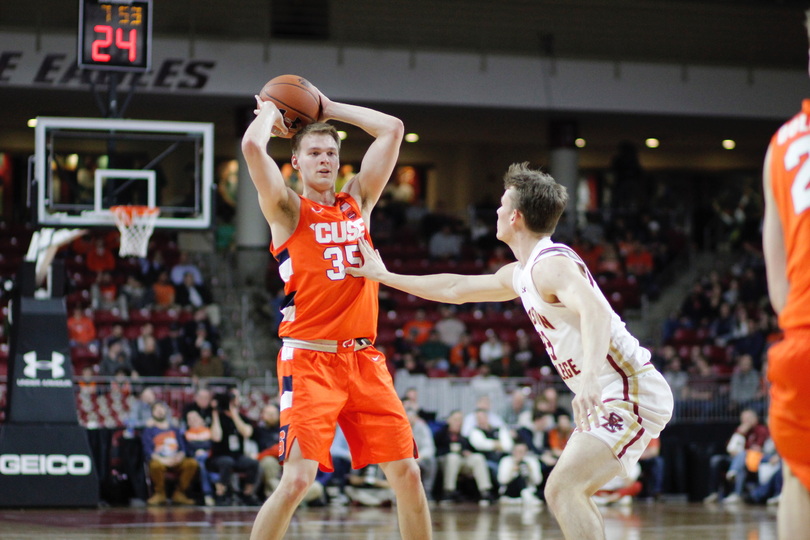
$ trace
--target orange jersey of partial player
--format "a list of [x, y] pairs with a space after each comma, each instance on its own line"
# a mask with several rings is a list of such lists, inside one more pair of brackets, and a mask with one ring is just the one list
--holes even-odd
[[357, 240], [364, 238], [371, 243], [370, 236], [356, 201], [346, 193], [337, 193], [334, 206], [325, 206], [301, 197], [299, 222], [291, 237], [281, 247], [271, 244], [270, 251], [279, 263], [279, 273], [285, 284], [285, 298], [281, 309], [283, 317], [279, 330], [279, 336], [307, 340], [323, 339], [340, 340], [363, 337], [376, 339], [378, 311], [378, 283], [346, 274], [346, 266], [359, 266], [362, 261]]
[[810, 272], [807, 267], [810, 257], [810, 158], [810, 100], [803, 100], [801, 112], [783, 125], [774, 135], [771, 141], [770, 173], [771, 177], [771, 188], [781, 221], [787, 257], [787, 275], [790, 286], [786, 305], [779, 317], [780, 327], [785, 330], [810, 327]]

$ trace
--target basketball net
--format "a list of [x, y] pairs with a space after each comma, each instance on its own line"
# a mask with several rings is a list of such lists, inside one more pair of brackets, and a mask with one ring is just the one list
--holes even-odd
[[160, 213], [160, 209], [155, 207], [127, 205], [109, 207], [114, 216], [116, 225], [121, 234], [119, 252], [119, 256], [124, 256], [146, 257], [147, 253], [148, 242], [153, 232], [156, 221]]

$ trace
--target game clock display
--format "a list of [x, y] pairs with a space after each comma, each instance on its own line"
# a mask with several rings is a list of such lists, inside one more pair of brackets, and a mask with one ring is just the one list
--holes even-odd
[[80, 67], [90, 69], [146, 72], [151, 67], [152, 0], [80, 0], [78, 63]]

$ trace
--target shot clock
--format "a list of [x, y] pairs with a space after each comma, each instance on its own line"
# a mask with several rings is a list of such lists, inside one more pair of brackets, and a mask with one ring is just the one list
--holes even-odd
[[78, 65], [86, 69], [145, 72], [149, 70], [151, 65], [152, 0], [80, 0], [78, 52]]

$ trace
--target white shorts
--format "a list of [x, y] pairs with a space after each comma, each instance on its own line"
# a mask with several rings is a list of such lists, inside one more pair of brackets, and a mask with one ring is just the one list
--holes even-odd
[[667, 382], [658, 371], [654, 369], [626, 380], [618, 379], [604, 388], [602, 396], [605, 409], [605, 413], [599, 426], [585, 432], [605, 442], [622, 465], [622, 476], [627, 476], [639, 459], [651, 439], [657, 438], [671, 417], [674, 405], [673, 395]]

